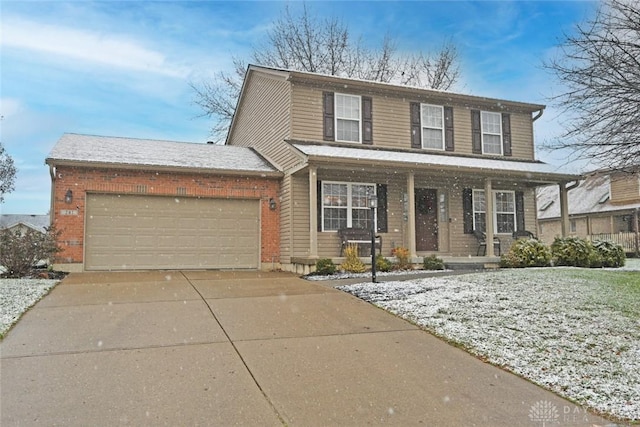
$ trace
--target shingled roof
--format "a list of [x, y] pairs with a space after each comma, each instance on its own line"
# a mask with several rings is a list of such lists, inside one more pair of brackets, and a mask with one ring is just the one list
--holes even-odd
[[223, 171], [229, 173], [243, 173], [280, 176], [279, 172], [252, 149], [244, 147], [145, 139], [88, 135], [65, 133], [55, 145], [46, 160], [47, 165], [76, 165], [108, 167], [122, 167], [146, 169], [181, 169], [202, 172]]

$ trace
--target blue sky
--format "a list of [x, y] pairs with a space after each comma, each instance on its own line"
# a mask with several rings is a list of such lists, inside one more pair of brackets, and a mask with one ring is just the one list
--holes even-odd
[[[91, 2], [2, 1], [0, 5], [0, 139], [19, 169], [15, 192], [5, 196], [0, 213], [44, 214], [49, 211], [50, 189], [49, 172], [44, 160], [60, 136], [66, 132], [198, 142], [206, 142], [209, 138], [210, 121], [202, 116], [188, 82], [206, 79], [219, 70], [230, 70], [232, 54], [248, 59], [252, 47], [262, 44], [271, 25], [286, 3], [282, 2], [162, 1]], [[509, 1], [306, 2], [315, 14], [338, 16], [348, 25], [353, 36], [361, 36], [365, 44], [379, 45], [386, 32], [394, 38], [399, 51], [433, 51], [449, 38], [459, 49], [462, 77], [455, 92], [535, 103], [549, 104], [548, 98], [560, 89], [549, 74], [541, 68], [542, 60], [556, 54], [556, 47], [563, 34], [588, 18], [597, 5], [593, 2], [571, 1]], [[549, 107], [535, 126], [537, 145], [560, 133], [558, 113]], [[565, 163], [566, 154], [538, 151], [538, 159], [557, 165]], [[289, 2], [293, 11], [303, 6], [301, 2]]]

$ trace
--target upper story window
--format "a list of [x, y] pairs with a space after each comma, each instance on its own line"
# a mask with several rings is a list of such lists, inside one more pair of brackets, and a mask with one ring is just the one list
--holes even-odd
[[425, 104], [421, 104], [422, 141], [422, 148], [444, 150], [444, 108], [440, 106]]
[[359, 96], [342, 94], [335, 93], [335, 109], [336, 131], [336, 141], [360, 142], [361, 100]]
[[472, 134], [472, 153], [477, 154], [499, 155], [512, 156], [510, 114], [475, 110], [471, 110]]
[[501, 114], [499, 113], [488, 112], [482, 111], [481, 114], [482, 142], [482, 150], [484, 154], [493, 154], [502, 155], [502, 137]]
[[453, 111], [452, 107], [427, 104], [423, 104], [416, 102], [410, 102], [410, 117], [411, 147], [418, 149], [422, 148], [427, 149], [433, 149], [450, 151], [454, 151], [454, 142]]
[[366, 144], [373, 144], [372, 98], [368, 96], [362, 96], [345, 94], [330, 92], [323, 92], [323, 139], [328, 141], [351, 142]]

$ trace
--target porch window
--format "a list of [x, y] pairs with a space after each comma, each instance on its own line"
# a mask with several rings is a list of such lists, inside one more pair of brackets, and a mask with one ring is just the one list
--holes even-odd
[[473, 229], [482, 232], [486, 232], [486, 204], [484, 192], [483, 190], [473, 190]]
[[495, 207], [495, 222], [496, 226], [495, 228], [497, 233], [512, 233], [517, 229], [515, 228], [516, 220], [515, 196], [514, 192], [508, 191], [494, 191]]
[[482, 152], [485, 154], [493, 154], [502, 155], [502, 117], [500, 113], [489, 112], [481, 111], [481, 118], [482, 140]]
[[336, 134], [336, 141], [356, 142], [360, 142], [361, 101], [360, 96], [335, 93], [335, 100]]
[[444, 150], [444, 108], [441, 106], [421, 104], [422, 141], [422, 148]]
[[376, 184], [351, 183], [329, 182], [324, 181], [322, 184], [322, 222], [323, 226], [322, 231], [335, 231], [345, 228], [357, 228], [370, 229], [372, 220], [371, 215], [371, 211], [368, 205], [368, 197], [371, 195], [376, 195]]
[[[513, 233], [516, 229], [516, 209], [515, 192], [511, 191], [493, 191], [494, 213], [494, 228], [496, 233]], [[473, 212], [474, 230], [486, 232], [486, 200], [484, 190], [473, 190]]]

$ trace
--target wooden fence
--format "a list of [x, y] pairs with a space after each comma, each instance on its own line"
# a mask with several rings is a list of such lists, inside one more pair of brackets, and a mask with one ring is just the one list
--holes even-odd
[[640, 239], [638, 233], [632, 232], [622, 232], [618, 233], [606, 233], [589, 235], [588, 238], [592, 241], [609, 241], [618, 244], [622, 246], [626, 253], [631, 253], [636, 254], [640, 253], [639, 241]]

